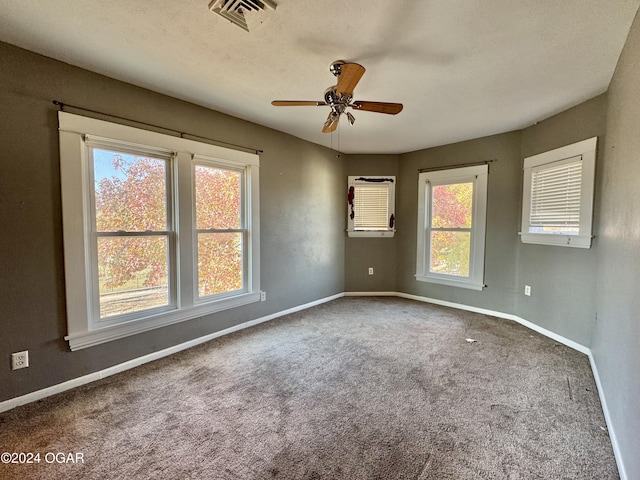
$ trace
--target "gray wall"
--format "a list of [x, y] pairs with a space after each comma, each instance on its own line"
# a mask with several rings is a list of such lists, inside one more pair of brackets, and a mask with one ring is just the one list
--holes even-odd
[[[347, 238], [345, 246], [345, 292], [383, 292], [396, 290], [396, 236], [392, 238]], [[397, 176], [398, 155], [345, 155], [345, 176], [353, 175], [364, 176]], [[406, 228], [402, 220], [398, 221], [398, 212], [396, 212], [396, 226], [398, 230]], [[399, 189], [403, 188], [403, 184], [396, 177], [396, 196]], [[368, 275], [368, 267], [374, 267], [374, 275]], [[346, 206], [346, 182], [343, 197]]]
[[607, 125], [604, 162], [602, 176], [602, 197], [598, 230], [598, 263], [595, 273], [598, 283], [596, 302], [597, 317], [591, 346], [603, 388], [611, 418], [629, 479], [640, 479], [640, 252], [640, 17], [636, 16], [608, 92]]
[[[346, 211], [344, 196], [345, 179], [343, 162], [330, 150], [279, 132], [139, 88], [4, 44], [0, 44], [0, 222], [4, 226], [0, 244], [0, 401], [24, 394], [92, 372], [253, 319], [344, 291], [344, 226]], [[265, 151], [261, 156], [261, 286], [267, 293], [267, 301], [185, 322], [71, 353], [63, 337], [66, 333], [57, 114], [54, 100]], [[10, 353], [29, 349], [31, 366], [19, 371], [10, 371]]]
[[[595, 317], [596, 268], [599, 241], [596, 237], [590, 249], [584, 249], [519, 243], [519, 254], [517, 266], [518, 277], [515, 314], [583, 345], [589, 346]], [[522, 158], [527, 157], [596, 136], [598, 136], [598, 152], [596, 162], [596, 189], [594, 207], [594, 232], [596, 232], [599, 218], [598, 212], [602, 196], [599, 188], [602, 169], [606, 161], [604, 154], [607, 98], [604, 94], [523, 130], [522, 139]], [[524, 285], [531, 286], [531, 297], [523, 296]]]
[[[401, 155], [399, 166], [399, 182], [402, 186], [397, 198], [398, 220], [402, 219], [402, 227], [397, 236], [397, 290], [403, 292], [508, 313], [514, 312], [517, 255], [519, 239], [517, 234], [521, 191], [522, 162], [521, 153], [521, 132], [507, 133]], [[482, 291], [477, 291], [417, 281], [414, 276], [416, 271], [417, 206], [418, 194], [418, 169], [431, 167], [452, 166], [494, 159], [489, 168], [485, 266], [485, 282], [488, 286]]]
[[[348, 291], [398, 291], [517, 315], [585, 346], [589, 346], [595, 317], [596, 267], [598, 247], [597, 238], [592, 249], [582, 249], [522, 244], [519, 238], [522, 197], [522, 174], [523, 158], [595, 136], [599, 136], [594, 232], [597, 227], [606, 122], [607, 95], [604, 94], [521, 131], [502, 134], [395, 156], [375, 155], [349, 155], [347, 165], [348, 174], [358, 174], [368, 164], [372, 174], [391, 173], [396, 167], [398, 172], [397, 207], [398, 231], [394, 240], [348, 239], [346, 244], [345, 285]], [[423, 168], [458, 165], [492, 159], [489, 178], [485, 267], [485, 289], [481, 292], [415, 281], [418, 168]], [[375, 261], [384, 262], [395, 256], [396, 282], [377, 280], [366, 275], [366, 268]], [[532, 296], [524, 296], [524, 285], [532, 286]], [[392, 273], [393, 265], [386, 265], [385, 272]]]

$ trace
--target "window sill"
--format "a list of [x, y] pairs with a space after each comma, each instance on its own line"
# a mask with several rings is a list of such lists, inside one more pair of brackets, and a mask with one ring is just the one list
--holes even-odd
[[75, 351], [162, 327], [221, 311], [260, 301], [260, 292], [253, 292], [201, 304], [188, 308], [166, 312], [140, 319], [104, 327], [95, 327], [91, 330], [71, 332], [65, 339], [69, 344], [71, 350]]
[[348, 231], [348, 237], [353, 238], [353, 237], [372, 238], [393, 238], [396, 231]]
[[424, 282], [433, 283], [443, 285], [482, 291], [485, 286], [484, 284], [470, 283], [472, 282], [446, 279], [422, 275], [415, 275], [416, 280]]
[[522, 233], [520, 234], [522, 243], [531, 244], [549, 245], [567, 247], [588, 249], [591, 247], [592, 237], [587, 235], [575, 235], [547, 234]]

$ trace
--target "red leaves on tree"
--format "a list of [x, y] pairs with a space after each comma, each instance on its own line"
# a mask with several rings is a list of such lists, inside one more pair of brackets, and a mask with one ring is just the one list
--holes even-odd
[[[114, 176], [101, 179], [96, 185], [95, 194], [96, 216], [96, 229], [100, 232], [135, 232], [154, 231], [163, 232], [167, 230], [166, 180], [166, 164], [164, 160], [136, 156], [134, 161], [127, 161], [122, 155], [114, 155], [112, 162], [115, 169], [123, 173], [124, 178]], [[167, 256], [167, 236], [133, 236], [131, 237], [100, 237], [98, 243], [98, 259], [100, 283], [107, 289], [120, 287], [135, 279], [136, 283], [132, 287], [166, 284], [168, 271]]]
[[[151, 231], [164, 232], [170, 229], [167, 223], [167, 161], [144, 157], [134, 157], [114, 155], [111, 165], [122, 174], [100, 179], [95, 188], [96, 227], [99, 232], [140, 232]], [[130, 236], [100, 237], [98, 243], [98, 259], [100, 283], [105, 289], [166, 285], [168, 273], [168, 237], [164, 235], [152, 236]], [[195, 188], [196, 228], [200, 230], [213, 229], [242, 229], [242, 172], [198, 165], [195, 174]], [[198, 293], [202, 296], [239, 290], [243, 287], [243, 256], [244, 232], [199, 232], [197, 240]]]
[[[473, 183], [460, 183], [456, 184], [437, 185], [432, 187], [431, 226], [435, 228], [451, 229], [472, 228], [472, 209]], [[450, 230], [443, 230], [431, 232], [431, 272], [468, 276], [469, 272], [470, 246], [470, 233]]]
[[[242, 172], [198, 165], [195, 170], [196, 206], [196, 222], [198, 230], [215, 229], [242, 229]], [[198, 237], [198, 288], [200, 296], [205, 296], [239, 290], [243, 287], [243, 247], [244, 241], [242, 232], [199, 232]]]

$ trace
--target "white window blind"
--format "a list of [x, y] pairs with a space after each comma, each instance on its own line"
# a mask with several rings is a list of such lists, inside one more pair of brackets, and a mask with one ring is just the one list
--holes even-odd
[[389, 230], [389, 188], [386, 183], [381, 185], [359, 185], [355, 186], [354, 195], [354, 210], [355, 212], [354, 225], [355, 230]]
[[580, 224], [581, 189], [582, 179], [582, 157], [575, 157], [563, 162], [556, 163], [551, 166], [544, 165], [532, 170], [531, 206], [530, 211], [530, 227], [566, 227], [577, 232]]

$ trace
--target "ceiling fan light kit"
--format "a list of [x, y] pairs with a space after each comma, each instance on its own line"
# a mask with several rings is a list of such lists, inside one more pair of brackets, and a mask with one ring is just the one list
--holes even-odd
[[349, 63], [342, 60], [338, 60], [331, 63], [329, 70], [338, 80], [337, 84], [326, 89], [324, 95], [324, 101], [300, 101], [278, 100], [272, 101], [272, 105], [277, 106], [323, 106], [328, 105], [331, 110], [322, 130], [324, 134], [336, 131], [341, 114], [345, 113], [350, 125], [354, 124], [355, 118], [350, 112], [346, 112], [347, 107], [358, 110], [394, 115], [402, 111], [403, 105], [399, 103], [364, 101], [352, 101], [354, 89], [366, 71], [364, 67], [356, 63]]

